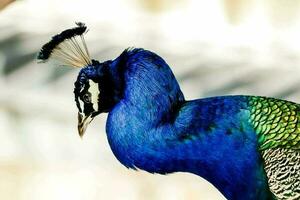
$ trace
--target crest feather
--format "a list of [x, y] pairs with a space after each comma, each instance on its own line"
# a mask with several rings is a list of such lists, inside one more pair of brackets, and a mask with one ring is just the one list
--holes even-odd
[[80, 68], [91, 64], [92, 62], [86, 45], [83, 34], [87, 32], [87, 28], [84, 23], [76, 22], [77, 27], [65, 30], [58, 34], [52, 37], [51, 41], [50, 41], [43, 46], [38, 54], [37, 59], [41, 61], [41, 62], [45, 62], [51, 59], [58, 61], [60, 65], [63, 65]]

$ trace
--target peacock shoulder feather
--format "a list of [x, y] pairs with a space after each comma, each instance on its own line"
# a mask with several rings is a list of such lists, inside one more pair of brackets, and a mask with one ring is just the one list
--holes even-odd
[[258, 135], [260, 150], [265, 150], [271, 148], [279, 147], [289, 149], [300, 150], [300, 105], [287, 101], [270, 98], [262, 97], [251, 97], [249, 102], [251, 109], [251, 120]]
[[260, 152], [264, 161], [264, 167], [268, 178], [268, 182], [270, 189], [277, 199], [300, 199], [300, 105], [292, 102], [272, 98], [260, 97], [249, 97], [249, 104], [251, 109], [250, 120], [257, 134], [259, 149]]

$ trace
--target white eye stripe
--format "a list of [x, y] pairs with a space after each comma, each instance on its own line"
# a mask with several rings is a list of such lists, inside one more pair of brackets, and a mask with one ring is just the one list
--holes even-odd
[[91, 95], [91, 102], [95, 111], [98, 111], [98, 97], [100, 93], [98, 85], [98, 83], [93, 82], [95, 81], [89, 80], [89, 84], [90, 86], [88, 90], [88, 91]]
[[79, 97], [78, 100], [81, 110], [81, 112], [84, 112], [84, 103]]

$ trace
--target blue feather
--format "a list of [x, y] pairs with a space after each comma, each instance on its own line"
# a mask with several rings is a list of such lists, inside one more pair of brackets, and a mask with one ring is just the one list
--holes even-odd
[[109, 77], [105, 87], [113, 91], [113, 102], [108, 110], [109, 113], [106, 126], [107, 137], [112, 150], [117, 159], [125, 166], [129, 168], [146, 170], [151, 173], [165, 174], [175, 172], [189, 172], [201, 176], [210, 182], [222, 192], [227, 199], [271, 199], [261, 157], [258, 151], [257, 137], [253, 128], [249, 121], [250, 115], [246, 96], [236, 96], [218, 97], [187, 101], [180, 89], [179, 85], [168, 64], [159, 56], [149, 51], [141, 49], [131, 49], [123, 52], [119, 57], [98, 66], [97, 72], [101, 78], [105, 69]]

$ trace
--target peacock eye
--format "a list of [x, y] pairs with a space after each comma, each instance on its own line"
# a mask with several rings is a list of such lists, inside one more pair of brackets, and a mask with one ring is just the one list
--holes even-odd
[[90, 103], [91, 102], [91, 98], [89, 93], [87, 93], [82, 96], [84, 97], [82, 97], [84, 102], [86, 103]]

